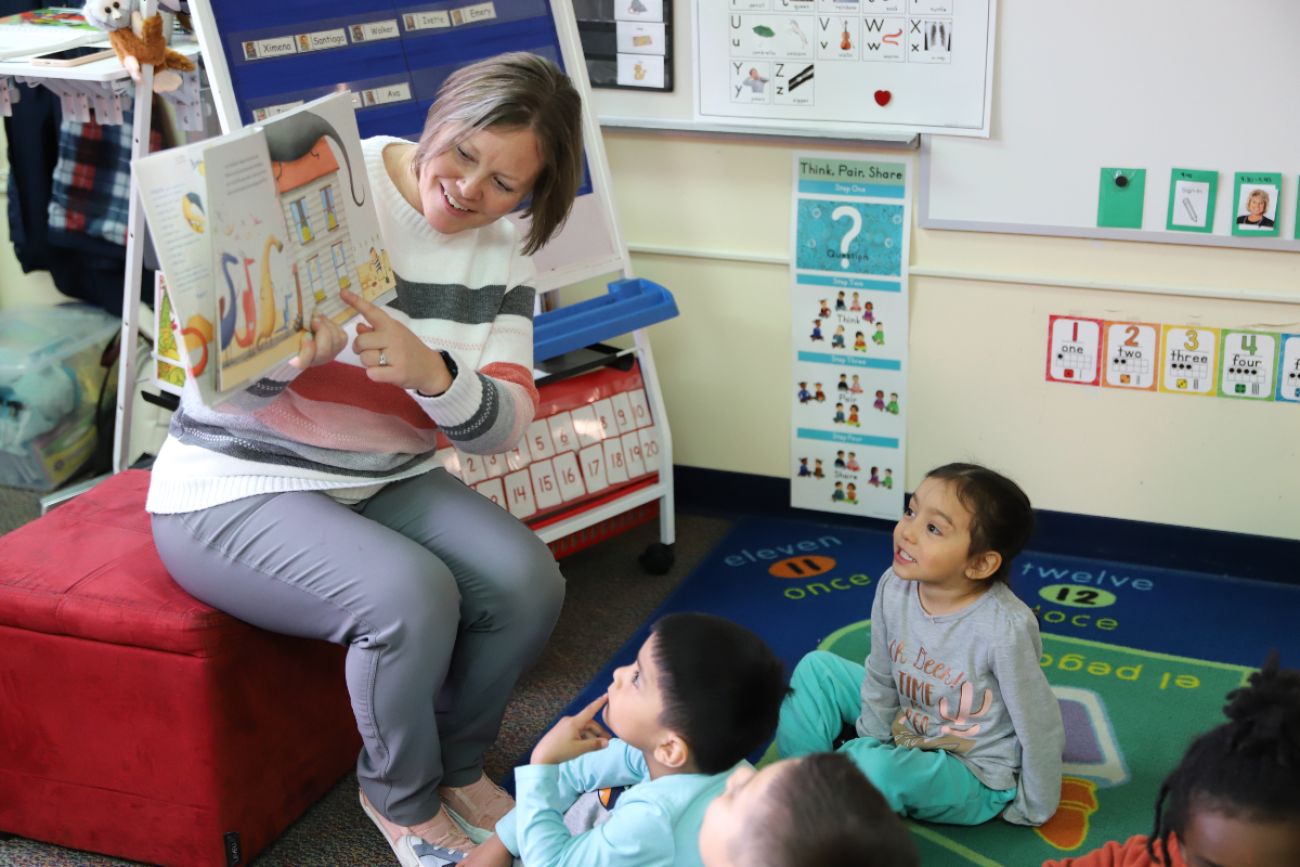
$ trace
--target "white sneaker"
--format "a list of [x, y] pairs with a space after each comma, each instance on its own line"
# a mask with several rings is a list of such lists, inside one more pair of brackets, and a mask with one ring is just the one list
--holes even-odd
[[484, 774], [472, 784], [459, 787], [442, 787], [437, 790], [446, 811], [475, 843], [481, 843], [493, 834], [497, 822], [515, 807], [515, 800]]
[[[460, 827], [443, 808], [431, 819], [416, 826], [400, 826], [384, 817], [371, 803], [363, 791], [358, 794], [363, 810], [385, 837], [402, 867], [441, 867], [442, 863], [458, 863], [477, 844], [462, 832]], [[426, 846], [432, 859], [424, 862], [422, 852], [417, 850], [417, 845], [423, 850]], [[433, 856], [443, 858], [443, 862], [432, 860]]]

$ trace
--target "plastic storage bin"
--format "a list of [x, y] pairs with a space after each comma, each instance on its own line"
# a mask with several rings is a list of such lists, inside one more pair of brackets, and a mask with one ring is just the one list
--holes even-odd
[[104, 350], [121, 324], [119, 319], [87, 304], [50, 307], [8, 309], [0, 313], [0, 485], [43, 491], [52, 490], [76, 473], [94, 453], [97, 442], [96, 414], [101, 399], [114, 403], [116, 370], [106, 371], [101, 363]]

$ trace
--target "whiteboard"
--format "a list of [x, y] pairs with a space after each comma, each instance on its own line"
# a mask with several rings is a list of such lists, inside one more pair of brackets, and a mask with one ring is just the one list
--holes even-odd
[[[673, 73], [676, 84], [673, 93], [598, 90], [592, 97], [603, 126], [895, 142], [912, 140], [919, 132], [939, 131], [963, 135], [987, 135], [991, 109], [995, 0], [675, 0]], [[941, 54], [928, 39], [929, 24], [951, 49]], [[884, 44], [883, 35], [891, 35], [892, 46]], [[915, 27], [916, 40], [907, 40]]]
[[[587, 179], [563, 229], [533, 257], [538, 273], [532, 284], [542, 293], [613, 272], [629, 273], [627, 253], [616, 222], [604, 148], [590, 100], [590, 91], [571, 7], [567, 0], [443, 0], [412, 5], [407, 3], [358, 4], [337, 0], [282, 0], [268, 7], [262, 0], [192, 0], [191, 9], [222, 129], [227, 131], [342, 88], [352, 92], [362, 136], [385, 134], [409, 138], [419, 137], [425, 114], [442, 82], [457, 66], [506, 51], [529, 50], [559, 63], [583, 96]], [[510, 217], [526, 233], [526, 221], [517, 215]]]
[[[1300, 72], [1294, 41], [1300, 32], [1300, 5], [1291, 0], [1260, 0], [1247, 4], [1200, 0], [1093, 0], [1087, 4], [1061, 0], [1001, 0], [994, 98], [997, 106], [989, 140], [927, 136], [923, 142], [918, 223], [927, 228], [1076, 236], [1300, 251], [1296, 236], [1296, 176], [1300, 168], [1300, 117], [1291, 91]], [[1281, 172], [1284, 178], [1277, 213], [1281, 230], [1278, 238], [1233, 237], [1230, 230], [1238, 207], [1233, 197], [1236, 172]], [[1171, 172], [1176, 168], [1218, 171], [1217, 200], [1211, 233], [1167, 231]], [[1141, 229], [1097, 228], [1100, 170], [1111, 166], [1146, 169]]]

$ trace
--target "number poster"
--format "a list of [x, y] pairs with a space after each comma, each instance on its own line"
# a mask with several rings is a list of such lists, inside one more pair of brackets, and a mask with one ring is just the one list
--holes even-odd
[[790, 391], [792, 427], [791, 504], [795, 507], [891, 519], [899, 517], [903, 503], [908, 304], [907, 273], [910, 214], [910, 168], [906, 162], [798, 154], [794, 155], [795, 191], [792, 213], [791, 264], [794, 371]]
[[1185, 324], [1156, 324], [1053, 315], [1049, 317], [1046, 379], [1051, 382], [1196, 396], [1212, 396], [1252, 401], [1300, 402], [1300, 335]]

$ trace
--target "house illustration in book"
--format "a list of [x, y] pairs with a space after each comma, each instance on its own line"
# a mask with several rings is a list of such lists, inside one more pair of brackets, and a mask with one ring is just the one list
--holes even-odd
[[[295, 159], [273, 162], [272, 167], [282, 211], [293, 245], [292, 256], [298, 317], [302, 317], [304, 300], [310, 298], [312, 306], [336, 297], [341, 289], [351, 289], [356, 268], [353, 262], [353, 243], [348, 231], [346, 211], [339, 200], [340, 182], [340, 166], [325, 136], [321, 136], [305, 153]], [[343, 196], [348, 194], [344, 185]]]

